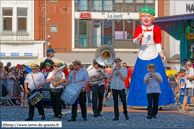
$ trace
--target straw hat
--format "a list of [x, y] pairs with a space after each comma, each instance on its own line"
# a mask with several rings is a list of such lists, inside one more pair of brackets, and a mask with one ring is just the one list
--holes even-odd
[[117, 57], [116, 56], [115, 61], [123, 61], [119, 58], [121, 57]]
[[60, 66], [60, 62], [54, 62], [53, 66]]
[[81, 65], [81, 61], [77, 60], [76, 60], [72, 63], [75, 63], [79, 65]]
[[38, 68], [37, 64], [30, 64], [32, 65], [28, 68]]
[[156, 68], [157, 67], [153, 64], [149, 64], [148, 68], [149, 66], [149, 68], [152, 67]]

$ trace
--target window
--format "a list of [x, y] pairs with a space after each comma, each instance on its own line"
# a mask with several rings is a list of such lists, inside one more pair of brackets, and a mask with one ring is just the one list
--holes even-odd
[[58, 26], [56, 25], [50, 25], [50, 32], [58, 32]]
[[101, 11], [101, 10], [108, 11], [112, 11], [113, 9], [113, 4], [112, 0], [93, 0], [93, 10], [94, 10], [98, 11], [96, 10]]
[[115, 0], [115, 3], [124, 3], [122, 2], [129, 3], [133, 3], [133, 0]]
[[123, 21], [115, 21], [115, 39], [123, 39]]
[[154, 0], [145, 0], [145, 3], [154, 3]]
[[133, 37], [133, 22], [131, 21], [125, 21], [125, 39], [132, 39]]
[[82, 47], [87, 47], [88, 46], [88, 42], [87, 39], [88, 41], [87, 30], [87, 20], [79, 20], [79, 45], [77, 46]]
[[12, 31], [12, 21], [13, 13], [12, 8], [3, 8], [3, 31]]
[[136, 0], [136, 3], [144, 3], [144, 0]]
[[154, 0], [136, 0], [136, 3], [154, 3]]
[[94, 21], [93, 25], [94, 27], [94, 32], [93, 41], [93, 45], [94, 47], [98, 47], [102, 45], [102, 21]]
[[50, 0], [50, 2], [57, 2], [57, 0]]
[[79, 0], [78, 5], [79, 6], [78, 9], [81, 10], [88, 10], [88, 0]]
[[27, 9], [25, 8], [17, 8], [17, 12], [18, 24], [17, 28], [18, 26], [18, 32], [25, 31], [27, 31]]

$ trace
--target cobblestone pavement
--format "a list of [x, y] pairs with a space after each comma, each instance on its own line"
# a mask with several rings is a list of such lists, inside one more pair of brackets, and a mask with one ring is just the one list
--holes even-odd
[[[189, 129], [189, 128], [193, 129], [194, 127], [194, 116], [174, 114], [158, 114], [156, 119], [151, 119], [151, 120], [146, 118], [147, 114], [148, 113], [136, 113], [130, 112], [128, 113], [129, 117], [129, 120], [125, 120], [124, 114], [120, 112], [120, 117], [118, 121], [112, 121], [112, 120], [114, 116], [114, 112], [110, 112], [106, 111], [107, 112], [102, 112], [102, 116], [96, 118], [94, 117], [92, 112], [90, 111], [87, 112], [88, 121], [83, 121], [82, 117], [81, 116], [80, 110], [78, 110], [77, 121], [75, 122], [67, 122], [67, 120], [71, 118], [71, 116], [70, 109], [63, 109], [63, 115], [61, 119], [57, 118], [53, 118], [53, 110], [46, 107], [45, 111], [46, 119], [45, 121], [62, 121], [62, 127], [65, 128], [92, 128], [96, 129], [103, 128], [107, 129], [110, 128], [119, 128], [123, 129], [128, 128], [135, 128], [133, 129], [142, 128], [144, 129], [149, 128], [161, 128], [159, 129], [166, 128], [182, 128]], [[0, 117], [1, 121], [24, 121], [28, 116], [28, 108], [0, 108]], [[35, 109], [34, 121], [39, 121], [41, 118], [38, 113], [38, 109]]]

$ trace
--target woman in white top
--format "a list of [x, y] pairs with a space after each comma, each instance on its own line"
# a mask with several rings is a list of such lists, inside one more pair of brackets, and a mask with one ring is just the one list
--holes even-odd
[[144, 7], [140, 9], [140, 19], [143, 24], [142, 26], [138, 26], [135, 30], [133, 41], [136, 44], [141, 44], [141, 45], [136, 63], [131, 81], [129, 93], [128, 91], [128, 105], [135, 106], [143, 107], [147, 107], [148, 103], [146, 91], [146, 88], [147, 84], [145, 84], [143, 80], [144, 76], [148, 73], [147, 68], [148, 64], [154, 64], [156, 67], [155, 71], [161, 74], [162, 78], [163, 78], [163, 82], [160, 82], [161, 93], [160, 96], [159, 102], [159, 106], [171, 104], [175, 102], [173, 93], [167, 78], [164, 67], [161, 59], [165, 60], [165, 57], [162, 52], [161, 41], [161, 30], [159, 26], [156, 26], [151, 23], [154, 22], [155, 18], [154, 19], [155, 12], [152, 8], [148, 7]]

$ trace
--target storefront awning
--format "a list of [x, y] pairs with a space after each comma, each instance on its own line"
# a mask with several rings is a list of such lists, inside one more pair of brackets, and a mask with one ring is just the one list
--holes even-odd
[[177, 40], [180, 40], [180, 35], [181, 33], [185, 33], [186, 31], [185, 29], [187, 24], [189, 24], [186, 22], [191, 22], [193, 20], [194, 22], [194, 13], [190, 13], [192, 14], [177, 15], [164, 17], [160, 17], [156, 18], [155, 22], [152, 23], [155, 25], [156, 25], [160, 26], [162, 30], [166, 31], [166, 32]]

